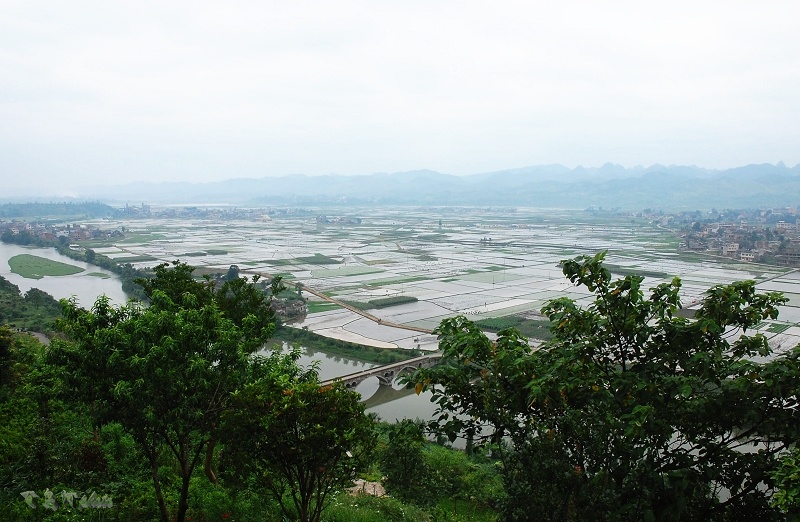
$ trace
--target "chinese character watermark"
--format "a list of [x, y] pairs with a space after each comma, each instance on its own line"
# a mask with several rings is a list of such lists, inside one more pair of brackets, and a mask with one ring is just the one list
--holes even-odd
[[55, 511], [60, 508], [72, 509], [76, 507], [81, 510], [86, 509], [109, 509], [113, 507], [113, 501], [109, 495], [98, 495], [95, 491], [79, 496], [79, 492], [63, 490], [57, 497], [48, 487], [43, 493], [41, 497], [35, 491], [26, 491], [21, 493], [25, 503], [31, 508], [35, 509], [39, 507]]

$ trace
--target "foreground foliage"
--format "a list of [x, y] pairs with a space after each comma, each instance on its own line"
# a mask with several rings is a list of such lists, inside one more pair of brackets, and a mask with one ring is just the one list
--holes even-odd
[[795, 447], [792, 451], [782, 457], [779, 464], [772, 474], [777, 490], [772, 500], [773, 505], [780, 509], [783, 513], [791, 513], [796, 518], [800, 517], [800, 449]]
[[[116, 421], [130, 434], [149, 463], [161, 520], [167, 522], [171, 518], [160, 470], [166, 456], [176, 464], [180, 478], [176, 517], [180, 522], [186, 518], [190, 479], [208, 447], [213, 446], [220, 415], [226, 409], [230, 394], [242, 384], [255, 351], [271, 334], [271, 314], [260, 292], [250, 291], [241, 283], [232, 289], [223, 288], [217, 295], [211, 283], [193, 280], [191, 267], [176, 262], [172, 268], [162, 265], [156, 268], [154, 278], [141, 283], [150, 299], [150, 305], [146, 307], [134, 302], [122, 307], [112, 307], [105, 296], [99, 298], [91, 310], [81, 309], [73, 300], [64, 302], [60, 328], [67, 340], [55, 340], [50, 351], [49, 363], [63, 372], [65, 393], [89, 406], [93, 423], [98, 427]], [[228, 294], [241, 292], [237, 299], [227, 299]], [[249, 314], [241, 311], [243, 305], [248, 305]]]
[[42, 332], [51, 331], [55, 321], [61, 315], [61, 306], [51, 295], [36, 288], [32, 288], [22, 294], [17, 286], [0, 276], [0, 324], [7, 324], [17, 328]]
[[295, 375], [285, 372], [258, 379], [233, 394], [233, 407], [224, 419], [221, 442], [226, 443], [224, 462], [233, 483], [266, 490], [279, 505], [286, 517], [304, 522], [318, 522], [330, 495], [351, 486], [358, 473], [368, 467], [375, 441], [374, 422], [364, 411], [359, 395], [348, 390], [340, 383], [320, 387], [316, 370]]
[[[373, 480], [379, 480], [374, 425], [353, 393], [338, 385], [320, 388], [316, 368], [302, 369], [296, 365], [296, 354], [259, 356], [251, 354], [273, 332], [267, 294], [239, 277], [220, 284], [193, 278], [191, 267], [178, 263], [157, 267], [152, 280], [140, 282], [152, 304], [114, 307], [101, 298], [90, 311], [65, 301], [60, 335], [48, 349], [32, 337], [0, 327], [0, 510], [8, 520], [60, 522], [93, 519], [128, 521], [166, 520], [217, 520], [365, 520], [436, 520], [441, 521], [492, 520], [496, 517], [487, 500], [496, 497], [496, 475], [491, 464], [476, 465], [459, 452], [428, 444], [423, 450], [424, 494], [404, 502], [394, 498], [351, 497], [343, 490], [357, 472], [369, 466]], [[103, 506], [82, 511], [74, 506], [83, 498], [103, 499]]]
[[385, 425], [384, 429], [387, 440], [380, 456], [380, 467], [385, 478], [383, 482], [389, 494], [404, 501], [423, 506], [434, 506], [453, 513], [478, 518], [490, 517], [504, 496], [499, 475], [495, 466], [497, 461], [479, 452], [469, 454], [429, 442], [425, 437], [424, 422], [405, 419], [396, 423]]
[[413, 379], [418, 390], [431, 389], [440, 408], [440, 428], [452, 438], [461, 433], [473, 438], [487, 432], [499, 449], [507, 439], [512, 447], [503, 454], [507, 501], [503, 513], [507, 520], [765, 520], [781, 517], [769, 503], [777, 457], [800, 437], [798, 416], [799, 350], [773, 357], [764, 336], [744, 334], [764, 319], [775, 318], [784, 299], [775, 293], [757, 294], [752, 280], [711, 288], [693, 320], [678, 317], [680, 280], [657, 286], [646, 298], [641, 288], [642, 277], [631, 275], [613, 282], [600, 254], [561, 263], [566, 277], [596, 294], [594, 303], [582, 309], [567, 298], [554, 300], [542, 310], [553, 323], [553, 339], [535, 351], [516, 330], [501, 331], [496, 342], [490, 342], [474, 324], [462, 317], [445, 320], [437, 330], [444, 356], [441, 366], [417, 371]]
[[[352, 394], [338, 386], [321, 389], [315, 369], [298, 369], [293, 356], [256, 357], [252, 354], [272, 332], [273, 322], [264, 293], [239, 277], [219, 286], [192, 278], [190, 266], [159, 266], [152, 281], [142, 283], [152, 306], [111, 307], [102, 299], [89, 312], [66, 302], [61, 338], [48, 350], [32, 338], [0, 328], [0, 509], [12, 520], [82, 520], [87, 514], [30, 510], [19, 493], [70, 490], [112, 498], [115, 506], [102, 516], [115, 521], [173, 520], [435, 520], [492, 520], [498, 504], [506, 520], [775, 520], [797, 512], [797, 454], [786, 450], [798, 440], [799, 350], [775, 356], [762, 336], [746, 334], [763, 319], [775, 317], [781, 296], [757, 293], [751, 281], [712, 288], [693, 320], [677, 316], [679, 281], [657, 286], [645, 296], [638, 276], [612, 281], [599, 256], [564, 262], [565, 275], [596, 294], [594, 303], [582, 309], [568, 299], [554, 300], [543, 310], [553, 322], [553, 340], [536, 351], [515, 330], [502, 330], [494, 343], [463, 317], [444, 321], [438, 331], [445, 358], [441, 367], [419, 371], [414, 377], [419, 389], [431, 387], [441, 408], [443, 432], [490, 443], [480, 455], [502, 458], [501, 467], [424, 442], [419, 424], [408, 421], [384, 428], [385, 438], [375, 444], [371, 423]], [[385, 475], [391, 498], [350, 497], [340, 492], [354, 473], [371, 463], [373, 476]], [[370, 458], [370, 448], [377, 448], [380, 459]]]

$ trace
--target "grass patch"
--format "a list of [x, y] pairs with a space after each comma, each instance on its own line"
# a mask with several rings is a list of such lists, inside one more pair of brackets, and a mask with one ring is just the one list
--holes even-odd
[[425, 254], [427, 255], [421, 255], [416, 258], [419, 261], [437, 261], [439, 257]]
[[205, 256], [208, 254], [206, 252], [202, 251], [198, 252], [188, 252], [183, 254], [179, 257], [200, 257]]
[[347, 495], [339, 494], [324, 512], [322, 519], [328, 522], [400, 522], [445, 521], [497, 522], [498, 518], [498, 513], [490, 508], [470, 500], [461, 500], [445, 499], [430, 507], [423, 502], [418, 505], [411, 502], [405, 502], [391, 496], [376, 497], [369, 495]]
[[89, 276], [96, 277], [103, 279], [107, 279], [111, 278], [111, 276], [107, 274], [99, 272], [92, 272], [85, 275]]
[[19, 254], [9, 259], [8, 263], [12, 272], [29, 279], [40, 279], [46, 276], [60, 276], [73, 275], [84, 271], [84, 269], [76, 266], [29, 254]]
[[207, 249], [206, 252], [207, 255], [227, 255], [229, 252], [225, 250], [217, 249]]

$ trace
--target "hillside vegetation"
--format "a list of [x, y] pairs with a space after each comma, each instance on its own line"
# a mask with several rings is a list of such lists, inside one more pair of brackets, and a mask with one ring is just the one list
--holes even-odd
[[[282, 289], [277, 285], [266, 295], [255, 279], [234, 278], [220, 285], [193, 276], [191, 267], [179, 262], [157, 266], [151, 279], [138, 281], [150, 304], [115, 307], [101, 297], [90, 311], [66, 302], [48, 349], [29, 336], [0, 326], [0, 506], [10, 521], [74, 522], [88, 518], [124, 521], [248, 520], [321, 522], [348, 521], [498, 521], [785, 520], [800, 513], [799, 453], [794, 444], [800, 439], [800, 347], [774, 354], [765, 337], [751, 334], [755, 325], [775, 317], [786, 299], [777, 293], [758, 293], [752, 280], [712, 287], [692, 319], [680, 316], [679, 279], [643, 291], [643, 277], [632, 274], [614, 281], [602, 254], [562, 261], [564, 276], [594, 294], [594, 301], [581, 307], [569, 298], [554, 299], [542, 309], [552, 325], [552, 338], [534, 349], [520, 332], [503, 324], [494, 342], [464, 316], [445, 319], [436, 330], [443, 359], [438, 366], [418, 370], [406, 380], [418, 393], [428, 389], [439, 408], [436, 420], [383, 424], [366, 413], [358, 395], [338, 383], [322, 386], [316, 369], [297, 366], [297, 351], [258, 353], [275, 332], [275, 319], [268, 302]], [[355, 479], [365, 480], [363, 489], [385, 487], [388, 497], [352, 496], [348, 490]], [[28, 300], [6, 282], [1, 286], [10, 300]], [[445, 443], [460, 440], [465, 451], [448, 449]]]

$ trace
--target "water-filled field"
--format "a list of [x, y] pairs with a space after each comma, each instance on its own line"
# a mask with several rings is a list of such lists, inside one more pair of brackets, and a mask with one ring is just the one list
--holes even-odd
[[[396, 208], [325, 208], [327, 217], [359, 217], [361, 224], [318, 223], [314, 212], [270, 218], [265, 210], [264, 219], [253, 221], [224, 221], [177, 219], [151, 219], [93, 223], [100, 228], [126, 227], [126, 239], [94, 247], [97, 252], [141, 266], [179, 259], [204, 269], [223, 270], [236, 263], [243, 274], [282, 275], [288, 283], [298, 282], [346, 302], [366, 303], [374, 299], [397, 296], [415, 297], [417, 302], [367, 311], [384, 321], [428, 329], [436, 327], [442, 319], [460, 314], [476, 319], [513, 315], [537, 316], [541, 307], [551, 299], [565, 296], [585, 304], [592, 300], [587, 291], [564, 280], [558, 265], [560, 260], [607, 250], [606, 264], [617, 277], [635, 273], [645, 276], [645, 289], [677, 277], [683, 281], [682, 294], [684, 306], [695, 307], [710, 286], [754, 278], [762, 289], [783, 291], [791, 301], [782, 308], [778, 323], [794, 328], [800, 320], [800, 276], [783, 268], [737, 262], [712, 256], [679, 255], [675, 233], [643, 220], [620, 215], [532, 209]], [[434, 337], [380, 324], [346, 310], [325, 306], [310, 314], [301, 325], [329, 336], [380, 346], [436, 349]], [[762, 331], [777, 346], [797, 341], [789, 328], [779, 333], [774, 329]]]

